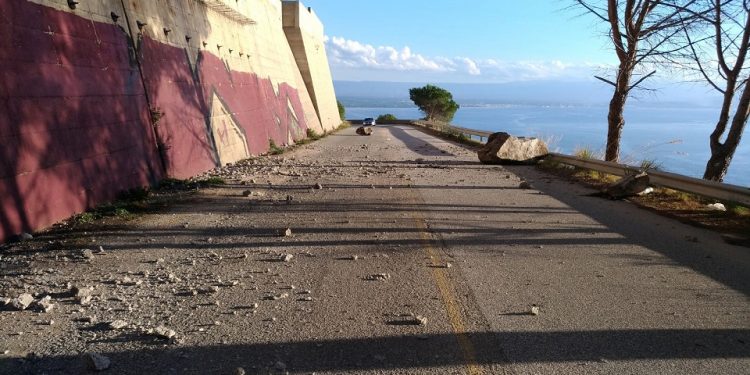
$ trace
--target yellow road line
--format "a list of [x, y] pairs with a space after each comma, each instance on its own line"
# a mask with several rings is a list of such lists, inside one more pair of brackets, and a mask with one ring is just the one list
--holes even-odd
[[453, 287], [445, 269], [441, 268], [444, 264], [439, 252], [435, 248], [424, 219], [415, 213], [413, 217], [419, 231], [423, 246], [427, 254], [432, 260], [432, 274], [439, 290], [452, 328], [462, 352], [467, 368], [468, 375], [481, 375], [484, 373], [477, 362], [474, 346], [468, 337], [458, 301], [455, 296]]

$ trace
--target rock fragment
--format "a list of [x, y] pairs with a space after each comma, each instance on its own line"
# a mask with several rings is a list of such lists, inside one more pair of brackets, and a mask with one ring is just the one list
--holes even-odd
[[537, 306], [532, 306], [529, 312], [530, 315], [536, 316], [540, 314], [540, 308]]
[[163, 339], [169, 340], [175, 338], [176, 336], [177, 335], [175, 331], [164, 326], [158, 326], [152, 330], [151, 335], [158, 338]]
[[365, 277], [365, 280], [372, 281], [386, 281], [390, 279], [392, 275], [385, 273], [378, 273], [380, 274], [375, 274], [369, 275]]
[[107, 326], [111, 330], [120, 330], [127, 327], [128, 323], [123, 320], [114, 320], [116, 321], [109, 322]]
[[27, 293], [23, 293], [16, 298], [11, 300], [10, 305], [15, 309], [21, 311], [25, 310], [31, 305], [34, 300], [33, 296]]
[[53, 310], [55, 306], [55, 304], [50, 300], [52, 300], [51, 296], [45, 296], [45, 297], [35, 302], [35, 306], [38, 310], [42, 312], [47, 313]]
[[88, 249], [82, 249], [79, 254], [80, 258], [82, 258], [86, 260], [90, 260], [94, 258], [94, 254], [92, 250]]
[[88, 369], [92, 371], [103, 371], [109, 369], [111, 365], [111, 360], [107, 357], [103, 355], [96, 353], [90, 353], [85, 356]]
[[280, 231], [279, 236], [282, 237], [288, 237], [292, 236], [293, 232], [292, 232], [291, 228], [287, 228], [284, 230]]
[[284, 254], [278, 259], [282, 262], [291, 262], [291, 260], [295, 257], [291, 254]]
[[317, 182], [314, 186], [315, 191], [316, 190], [320, 190], [324, 188], [323, 187], [322, 184], [318, 183]]

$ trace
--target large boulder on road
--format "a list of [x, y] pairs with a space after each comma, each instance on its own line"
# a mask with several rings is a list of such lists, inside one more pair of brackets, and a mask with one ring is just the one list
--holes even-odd
[[498, 132], [490, 135], [487, 142], [478, 152], [479, 159], [482, 163], [489, 164], [525, 164], [535, 162], [549, 153], [547, 145], [541, 140], [537, 138], [516, 137], [504, 132]]
[[356, 133], [360, 135], [366, 136], [370, 136], [371, 135], [373, 131], [372, 128], [363, 126], [356, 129]]

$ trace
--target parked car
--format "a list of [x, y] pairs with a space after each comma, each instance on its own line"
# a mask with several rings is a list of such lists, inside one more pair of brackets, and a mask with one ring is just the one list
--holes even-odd
[[376, 122], [374, 118], [365, 118], [362, 124], [365, 126], [375, 126], [376, 124]]

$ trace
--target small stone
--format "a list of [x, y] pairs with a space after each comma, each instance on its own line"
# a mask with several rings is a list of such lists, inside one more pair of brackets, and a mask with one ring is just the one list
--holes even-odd
[[153, 330], [152, 335], [159, 338], [164, 339], [171, 339], [177, 336], [175, 331], [163, 326], [159, 326], [154, 329]]
[[83, 249], [85, 250], [81, 250], [80, 254], [79, 254], [81, 258], [88, 260], [90, 260], [94, 258], [94, 254], [92, 250], [88, 249]]
[[536, 316], [540, 314], [540, 308], [537, 306], [532, 306], [530, 310], [530, 315]]
[[36, 301], [35, 305], [39, 311], [41, 311], [45, 313], [47, 313], [53, 310], [55, 306], [55, 304], [51, 302], [51, 296], [45, 296], [45, 297], [37, 301]]
[[19, 239], [21, 242], [28, 241], [32, 240], [34, 238], [33, 235], [29, 234], [30, 233], [23, 232], [20, 236], [19, 234]]
[[713, 204], [709, 204], [705, 207], [707, 207], [707, 209], [714, 211], [726, 212], [727, 210], [726, 206], [724, 204], [720, 203], [715, 203]]
[[280, 235], [280, 236], [284, 237], [288, 237], [292, 236], [292, 230], [289, 228], [287, 228], [281, 232]]
[[318, 183], [316, 183], [314, 187], [315, 190], [319, 190], [323, 189], [323, 188], [322, 184]]
[[280, 261], [285, 262], [291, 262], [291, 260], [295, 257], [291, 254], [285, 254], [280, 257]]
[[289, 296], [288, 293], [280, 293], [282, 294], [274, 295], [273, 295], [265, 297], [266, 300], [278, 300], [287, 298]]
[[358, 255], [353, 255], [347, 258], [350, 260], [356, 261], [360, 259]]
[[197, 289], [198, 293], [203, 294], [214, 294], [219, 292], [220, 290], [221, 289], [217, 286], [206, 286], [208, 287], [204, 287]]
[[90, 304], [92, 299], [92, 296], [88, 295], [90, 296], [85, 296], [77, 299], [78, 303], [85, 306]]
[[313, 297], [307, 296], [308, 297], [303, 297], [298, 299], [298, 301], [305, 302], [309, 302], [313, 301]]
[[123, 320], [116, 320], [108, 323], [108, 328], [111, 330], [119, 330], [127, 327], [128, 323]]
[[244, 197], [248, 197], [252, 195], [252, 191], [250, 190], [245, 190], [244, 192], [243, 190], [242, 196]]
[[427, 324], [428, 320], [426, 317], [420, 316], [415, 316], [414, 319], [418, 326], [419, 325], [423, 326]]
[[519, 185], [519, 189], [531, 189], [532, 187], [530, 183], [526, 181], [521, 181], [521, 183]]
[[392, 275], [385, 273], [381, 273], [379, 274], [375, 274], [366, 276], [365, 279], [369, 281], [386, 281], [390, 279]]
[[234, 375], [246, 375], [246, 371], [241, 367], [237, 367], [239, 368], [236, 368], [233, 374]]
[[21, 311], [25, 310], [33, 303], [34, 299], [31, 295], [27, 293], [23, 293], [16, 298], [10, 301], [10, 305], [15, 309]]
[[87, 368], [93, 371], [103, 371], [108, 369], [111, 365], [111, 361], [108, 357], [101, 355], [97, 353], [90, 353], [86, 355]]

